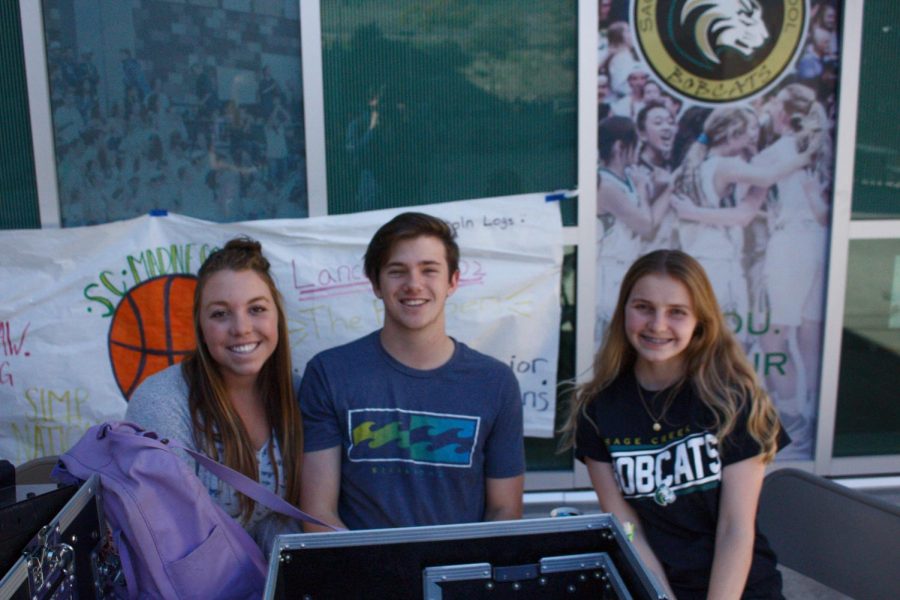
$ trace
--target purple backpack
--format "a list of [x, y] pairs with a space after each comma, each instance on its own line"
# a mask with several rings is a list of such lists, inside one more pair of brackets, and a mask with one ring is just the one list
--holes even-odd
[[172, 451], [173, 447], [185, 450], [202, 465], [237, 490], [281, 514], [322, 525], [320, 521], [300, 511], [278, 496], [245, 476], [173, 441], [164, 440], [132, 423], [111, 422], [89, 428], [74, 447], [61, 456], [53, 477], [64, 483], [87, 479], [96, 472], [100, 477], [100, 498], [121, 562], [129, 597], [190, 598], [260, 598], [265, 584], [267, 565], [260, 549], [243, 527], [212, 500], [206, 488], [187, 464]]

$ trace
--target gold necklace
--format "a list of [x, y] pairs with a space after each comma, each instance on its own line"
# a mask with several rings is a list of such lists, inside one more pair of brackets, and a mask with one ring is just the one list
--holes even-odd
[[[653, 415], [644, 397], [642, 387], [635, 376], [636, 386], [641, 404], [647, 414], [651, 419], [653, 421], [652, 428], [654, 432], [660, 432], [662, 428], [661, 421], [663, 421], [666, 413], [669, 407], [669, 400], [671, 395], [664, 404], [660, 415], [658, 418]], [[651, 399], [655, 401], [659, 393], [658, 391]]]

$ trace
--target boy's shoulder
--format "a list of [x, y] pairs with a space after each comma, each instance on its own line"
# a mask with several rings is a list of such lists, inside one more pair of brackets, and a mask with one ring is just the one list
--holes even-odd
[[473, 388], [472, 394], [477, 394], [483, 393], [489, 395], [498, 392], [504, 394], [511, 394], [518, 397], [519, 384], [516, 376], [510, 365], [494, 357], [474, 349], [461, 342], [454, 340], [457, 346], [453, 359], [446, 365], [444, 375], [451, 377], [461, 385]]
[[457, 349], [455, 359], [461, 365], [479, 369], [495, 373], [499, 375], [510, 375], [514, 377], [513, 369], [507, 364], [494, 357], [481, 352], [472, 348], [464, 343], [454, 339]]
[[311, 361], [326, 364], [337, 362], [342, 364], [348, 359], [354, 359], [371, 353], [377, 351], [378, 338], [379, 330], [373, 332], [349, 342], [342, 344], [320, 351], [313, 358]]
[[360, 372], [366, 372], [377, 367], [382, 362], [379, 335], [378, 330], [349, 342], [328, 348], [315, 354], [308, 364], [307, 369], [320, 372], [329, 376], [341, 379], [349, 377], [354, 379]]
[[[350, 370], [357, 372], [368, 365], [391, 366], [402, 371], [413, 371], [398, 363], [388, 355], [381, 345], [379, 329], [371, 333], [350, 342], [324, 350], [316, 354], [310, 363], [328, 371], [337, 370]], [[474, 349], [464, 343], [454, 339], [456, 347], [453, 356], [448, 363], [429, 373], [435, 375], [442, 373], [457, 371], [461, 374], [477, 374], [480, 381], [500, 381], [506, 378], [515, 379], [514, 373], [510, 366], [494, 357]]]

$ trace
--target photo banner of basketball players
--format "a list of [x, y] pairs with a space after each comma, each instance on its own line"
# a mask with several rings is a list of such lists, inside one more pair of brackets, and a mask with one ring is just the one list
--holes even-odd
[[[192, 309], [197, 270], [211, 251], [240, 234], [260, 240], [284, 299], [296, 373], [302, 374], [308, 361], [318, 352], [369, 334], [383, 324], [383, 309], [364, 274], [362, 260], [368, 242], [376, 229], [402, 210], [395, 209], [329, 217], [218, 224], [177, 215], [150, 216], [98, 226], [49, 230], [1, 231], [0, 278], [5, 284], [0, 291], [0, 455], [16, 463], [65, 451], [92, 425], [124, 416], [127, 400], [144, 378], [180, 360], [194, 348]], [[559, 297], [563, 242], [559, 207], [535, 195], [421, 206], [416, 209], [445, 219], [456, 229], [461, 250], [459, 287], [445, 305], [449, 335], [512, 366], [520, 385], [527, 436], [552, 437], [561, 311]]]
[[599, 34], [597, 75], [598, 129], [596, 266], [597, 270], [595, 347], [599, 345], [614, 308], [623, 274], [638, 256], [659, 248], [678, 248], [696, 257], [707, 271], [724, 313], [778, 408], [793, 443], [778, 455], [780, 459], [811, 460], [816, 428], [822, 344], [825, 280], [832, 193], [839, 20], [837, 0], [599, 0]]

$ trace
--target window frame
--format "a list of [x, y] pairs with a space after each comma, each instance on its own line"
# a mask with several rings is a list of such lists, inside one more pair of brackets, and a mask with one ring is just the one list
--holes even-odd
[[[826, 476], [864, 475], [897, 472], [898, 455], [843, 458], [832, 457], [835, 422], [849, 245], [851, 240], [900, 238], [900, 220], [855, 220], [851, 219], [860, 65], [861, 60], [864, 2], [842, 2], [841, 68], [833, 211], [829, 248], [820, 397], [815, 453], [812, 461], [779, 462], [776, 468], [792, 466]], [[19, 0], [41, 228], [58, 229], [61, 223], [56, 158], [53, 134], [41, 0]], [[299, 10], [309, 213], [311, 217], [328, 215], [321, 21], [320, 2], [298, 0]], [[577, 246], [576, 320], [581, 324], [593, 322], [595, 267], [596, 155], [597, 135], [595, 126], [578, 127], [577, 153], [578, 225], [563, 228], [563, 244]], [[526, 475], [527, 490], [586, 488], [591, 485], [585, 467], [574, 459], [571, 471], [529, 471]], [[597, 120], [595, 60], [578, 60], [578, 115], [581, 123], [594, 124]], [[596, 53], [598, 0], [579, 0], [577, 10], [578, 56], [589, 57]], [[589, 379], [593, 350], [593, 328], [581, 326], [576, 331], [576, 384]]]

